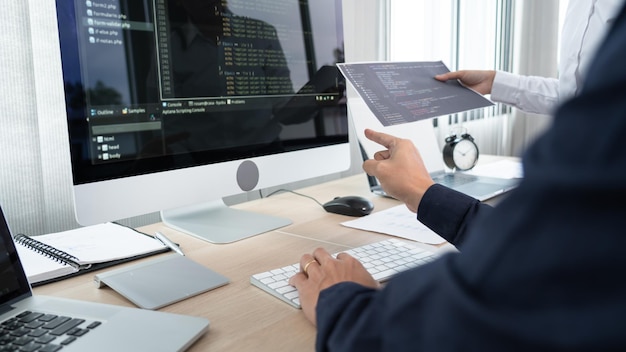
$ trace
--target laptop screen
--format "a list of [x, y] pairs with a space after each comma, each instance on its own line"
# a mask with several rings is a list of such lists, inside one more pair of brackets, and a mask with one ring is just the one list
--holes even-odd
[[1, 285], [0, 290], [0, 304], [5, 304], [19, 298], [23, 298], [24, 295], [30, 295], [30, 286], [20, 261], [7, 223], [1, 208], [0, 209], [0, 281]]

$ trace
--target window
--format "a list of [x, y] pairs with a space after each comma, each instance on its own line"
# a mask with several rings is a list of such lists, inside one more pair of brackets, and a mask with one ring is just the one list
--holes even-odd
[[[513, 8], [512, 0], [474, 0], [470, 1], [454, 0], [443, 1], [439, 0], [389, 0], [390, 19], [389, 34], [389, 59], [395, 61], [411, 60], [422, 61], [432, 61], [441, 60], [452, 70], [467, 68], [510, 70], [512, 63], [511, 59], [513, 27]], [[510, 108], [503, 106], [497, 106], [493, 108], [475, 111], [450, 117], [450, 124], [460, 120], [471, 120], [482, 117], [510, 112]]]
[[[514, 27], [514, 0], [388, 0], [389, 12], [389, 59], [393, 61], [443, 61], [451, 71], [462, 69], [494, 69], [510, 71], [513, 64], [512, 59]], [[471, 133], [476, 139], [482, 152], [493, 154], [504, 154], [502, 147], [506, 142], [506, 122], [492, 117], [500, 117], [511, 113], [511, 108], [503, 104], [497, 104], [492, 107], [437, 118], [433, 120], [441, 141], [454, 129], [471, 127]], [[479, 127], [475, 120], [482, 121]]]

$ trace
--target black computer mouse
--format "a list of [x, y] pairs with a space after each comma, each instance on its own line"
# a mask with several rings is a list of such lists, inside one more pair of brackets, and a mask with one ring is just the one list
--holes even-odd
[[356, 217], [361, 217], [370, 214], [374, 207], [373, 203], [366, 198], [358, 196], [344, 196], [342, 197], [335, 197], [334, 199], [323, 204], [323, 207], [327, 212]]

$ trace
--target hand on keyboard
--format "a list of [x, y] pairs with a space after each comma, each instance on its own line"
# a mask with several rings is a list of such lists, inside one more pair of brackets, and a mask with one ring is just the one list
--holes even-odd
[[[421, 248], [414, 244], [407, 243], [396, 239], [389, 239], [344, 251], [359, 260], [371, 275], [380, 282], [386, 281], [397, 273], [431, 261], [435, 258], [436, 254]], [[289, 284], [289, 278], [300, 271], [300, 264], [298, 263], [280, 268], [252, 275], [250, 280], [252, 284], [291, 305], [296, 308], [300, 308], [300, 304], [298, 292], [295, 288]]]

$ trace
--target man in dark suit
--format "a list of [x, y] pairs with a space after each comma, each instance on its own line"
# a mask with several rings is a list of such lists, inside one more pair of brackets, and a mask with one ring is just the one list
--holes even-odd
[[307, 271], [294, 276], [290, 281], [299, 291], [304, 314], [318, 329], [316, 348], [320, 351], [601, 351], [626, 350], [626, 279], [625, 231], [626, 211], [626, 64], [626, 11], [622, 10], [591, 66], [582, 94], [560, 106], [551, 128], [530, 147], [523, 157], [525, 179], [506, 199], [488, 212], [477, 212], [481, 205], [432, 183], [427, 177], [419, 153], [409, 141], [370, 131], [366, 135], [388, 148], [364, 164], [365, 172], [380, 179], [387, 192], [405, 202], [421, 221], [441, 230], [452, 243], [459, 246], [460, 253], [448, 254], [431, 263], [398, 275], [381, 288], [357, 261], [346, 253], [332, 258], [323, 248], [302, 256], [301, 265], [309, 263]]

